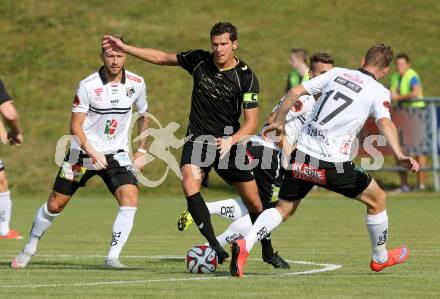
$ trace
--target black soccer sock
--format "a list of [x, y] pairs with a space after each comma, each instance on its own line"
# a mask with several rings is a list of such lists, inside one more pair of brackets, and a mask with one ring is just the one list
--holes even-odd
[[210, 218], [210, 214], [205, 202], [202, 196], [199, 192], [195, 194], [187, 197], [187, 201], [188, 209], [195, 222], [201, 233], [207, 240], [211, 246], [215, 246], [219, 245], [214, 232], [211, 222]]
[[254, 224], [258, 217], [262, 212], [256, 212], [258, 213], [250, 212], [249, 211], [250, 220], [251, 218], [251, 223]]
[[274, 250], [272, 246], [271, 239], [271, 234], [270, 234], [264, 238], [260, 241], [262, 246], [262, 255], [266, 257], [269, 257], [273, 255], [274, 254]]

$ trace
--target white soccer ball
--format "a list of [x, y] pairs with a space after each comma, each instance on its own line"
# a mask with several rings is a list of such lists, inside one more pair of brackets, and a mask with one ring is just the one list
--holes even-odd
[[217, 255], [215, 251], [211, 246], [203, 245], [195, 246], [188, 251], [186, 258], [186, 264], [187, 268], [190, 273], [198, 274], [205, 273], [212, 273], [216, 271], [217, 265]]

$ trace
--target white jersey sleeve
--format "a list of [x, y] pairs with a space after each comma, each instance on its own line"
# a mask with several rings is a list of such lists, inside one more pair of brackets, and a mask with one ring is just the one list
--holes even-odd
[[314, 95], [322, 93], [322, 91], [326, 88], [328, 84], [331, 80], [334, 75], [335, 71], [339, 68], [333, 68], [325, 73], [313, 78], [308, 81], [302, 82], [302, 84], [304, 88], [309, 95]]
[[83, 82], [80, 82], [77, 89], [75, 97], [73, 103], [72, 112], [88, 113], [89, 109], [89, 98], [88, 93], [86, 87]]
[[390, 113], [391, 103], [390, 94], [389, 90], [384, 89], [382, 92], [377, 95], [371, 108], [371, 111], [370, 116], [371, 116], [377, 121], [381, 118], [387, 118], [391, 119]]
[[148, 109], [147, 94], [145, 81], [143, 79], [142, 81], [141, 88], [139, 96], [134, 103], [136, 107], [136, 111], [140, 113], [145, 113]]

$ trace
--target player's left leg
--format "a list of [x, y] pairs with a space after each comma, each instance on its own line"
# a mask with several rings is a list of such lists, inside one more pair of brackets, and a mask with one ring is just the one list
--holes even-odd
[[1, 160], [0, 161], [0, 239], [22, 239], [23, 237], [17, 232], [10, 229], [10, 224], [12, 204], [7, 178]]
[[395, 249], [387, 251], [386, 246], [389, 231], [388, 224], [388, 218], [386, 208], [386, 194], [378, 185], [373, 178], [368, 186], [357, 198], [360, 201], [367, 205], [366, 224], [370, 237], [372, 248], [372, 259], [369, 267], [374, 271], [378, 272], [387, 267], [402, 263], [409, 257], [409, 250], [405, 245]]
[[128, 239], [132, 229], [135, 215], [138, 204], [138, 187], [133, 184], [125, 184], [120, 186], [113, 192], [118, 202], [119, 206], [119, 210], [112, 227], [112, 237], [109, 251], [105, 263], [105, 267], [116, 269], [127, 268], [119, 262], [119, 257], [122, 250]]
[[[426, 179], [426, 172], [420, 171], [417, 174], [417, 189], [421, 191], [425, 191], [426, 187], [425, 183]], [[416, 159], [419, 164], [420, 164], [420, 168], [423, 168], [427, 166], [427, 160], [426, 156], [422, 155], [418, 155], [420, 156], [416, 156]]]

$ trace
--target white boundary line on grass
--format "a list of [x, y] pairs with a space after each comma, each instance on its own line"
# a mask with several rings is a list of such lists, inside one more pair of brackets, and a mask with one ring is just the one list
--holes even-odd
[[[228, 276], [208, 276], [184, 278], [172, 278], [174, 277], [159, 279], [133, 280], [105, 281], [74, 283], [65, 283], [43, 284], [12, 285], [0, 285], [0, 288], [33, 288], [56, 287], [82, 287], [106, 285], [122, 285], [139, 284], [159, 282], [169, 282], [192, 281], [198, 281], [220, 279], [231, 279], [231, 276], [227, 275]], [[342, 268], [343, 265], [319, 263], [307, 261], [301, 261], [285, 260], [291, 263], [303, 265], [309, 265], [322, 267], [323, 268], [294, 272], [286, 272], [275, 274], [265, 274], [265, 276], [280, 276], [303, 275], [307, 275], [332, 271]], [[38, 255], [38, 257], [49, 257], [53, 260], [70, 259], [106, 258], [105, 256], [99, 255], [59, 255], [55, 256], [51, 255]], [[180, 259], [184, 260], [184, 257], [180, 256], [124, 256], [124, 259], [136, 258], [155, 259]], [[261, 259], [250, 259], [248, 260], [261, 261]], [[8, 255], [2, 255], [1, 257], [12, 257]], [[247, 277], [259, 276], [250, 274]]]

